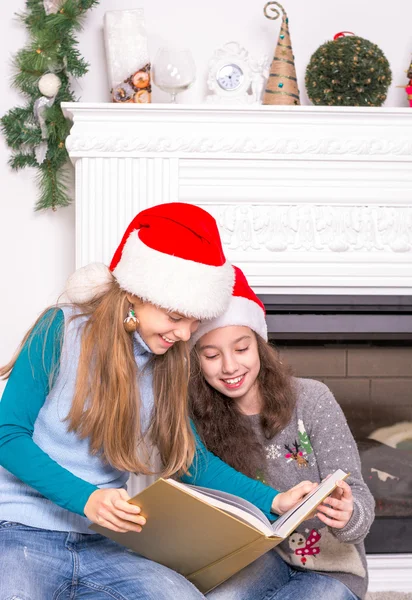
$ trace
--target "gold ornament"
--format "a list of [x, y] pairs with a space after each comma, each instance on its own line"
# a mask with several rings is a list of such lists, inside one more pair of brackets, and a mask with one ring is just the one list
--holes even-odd
[[127, 317], [125, 318], [123, 322], [124, 328], [127, 333], [133, 333], [138, 330], [137, 329], [139, 324], [139, 321], [135, 314], [135, 312], [132, 306], [130, 306]]

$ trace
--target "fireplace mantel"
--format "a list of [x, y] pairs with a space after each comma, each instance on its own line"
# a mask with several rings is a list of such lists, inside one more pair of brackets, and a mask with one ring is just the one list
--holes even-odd
[[95, 261], [108, 262], [127, 224], [139, 210], [160, 202], [179, 201], [195, 203], [213, 214], [219, 225], [227, 256], [244, 269], [256, 291], [263, 294], [412, 294], [412, 110], [400, 108], [360, 108], [179, 105], [160, 104], [138, 105], [67, 103], [62, 106], [74, 124], [66, 143], [76, 169], [76, 266]]

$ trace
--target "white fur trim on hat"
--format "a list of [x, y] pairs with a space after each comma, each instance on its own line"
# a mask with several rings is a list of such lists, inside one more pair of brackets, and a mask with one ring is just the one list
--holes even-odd
[[144, 300], [171, 311], [176, 311], [190, 317], [211, 319], [221, 314], [227, 307], [231, 297], [234, 279], [234, 273], [232, 265], [227, 261], [221, 266], [212, 266], [171, 255], [152, 249], [142, 242], [135, 230], [129, 237], [124, 246], [121, 258], [113, 273], [121, 288], [139, 297]]
[[67, 281], [64, 293], [64, 300], [73, 303], [86, 303], [104, 294], [109, 288], [113, 278], [108, 267], [102, 263], [91, 263], [77, 270], [71, 275]]
[[268, 340], [267, 325], [265, 318], [264, 312], [260, 306], [252, 300], [239, 296], [233, 296], [228, 308], [223, 315], [215, 319], [203, 321], [197, 330], [192, 336], [190, 342], [193, 347], [199, 339], [209, 332], [222, 327], [233, 326], [244, 326], [248, 327], [258, 334], [266, 341]]

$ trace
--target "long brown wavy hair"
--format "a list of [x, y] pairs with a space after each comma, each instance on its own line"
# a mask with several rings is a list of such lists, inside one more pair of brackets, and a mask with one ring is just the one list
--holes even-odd
[[[191, 353], [191, 376], [189, 384], [189, 399], [190, 411], [198, 432], [207, 448], [237, 470], [253, 478], [264, 468], [265, 462], [262, 445], [257, 438], [247, 418], [239, 409], [235, 401], [216, 390], [206, 381], [201, 372], [199, 356], [195, 347]], [[296, 401], [290, 369], [279, 360], [275, 349], [255, 333], [260, 361], [260, 369], [257, 379], [258, 389], [262, 404], [260, 415], [260, 422], [264, 436], [269, 440], [284, 428], [291, 419]]]
[[[81, 439], [89, 438], [91, 453], [101, 455], [102, 459], [120, 470], [145, 474], [154, 474], [148, 463], [151, 444], [156, 446], [163, 464], [161, 476], [169, 477], [173, 474], [187, 472], [193, 460], [195, 449], [195, 443], [189, 420], [187, 397], [190, 357], [186, 342], [178, 342], [163, 355], [152, 355], [153, 377], [154, 407], [151, 424], [146, 439], [142, 436], [140, 424], [140, 401], [138, 387], [138, 371], [134, 357], [132, 336], [124, 331], [123, 322], [129, 305], [126, 295], [113, 278], [109, 291], [92, 302], [74, 305], [76, 312], [74, 319], [86, 316], [87, 320], [82, 326], [81, 350], [73, 402], [67, 418], [69, 431], [75, 432]], [[17, 352], [10, 362], [0, 369], [0, 376], [5, 378], [9, 376], [25, 343], [31, 344], [33, 331], [42, 326], [49, 328], [58, 308], [45, 310], [24, 338]], [[53, 366], [49, 379], [52, 384], [59, 364]]]

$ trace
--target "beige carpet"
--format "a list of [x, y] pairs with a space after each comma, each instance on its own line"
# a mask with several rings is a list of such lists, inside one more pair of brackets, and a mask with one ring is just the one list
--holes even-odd
[[372, 593], [367, 593], [365, 600], [412, 600], [412, 593], [390, 592], [376, 592]]

